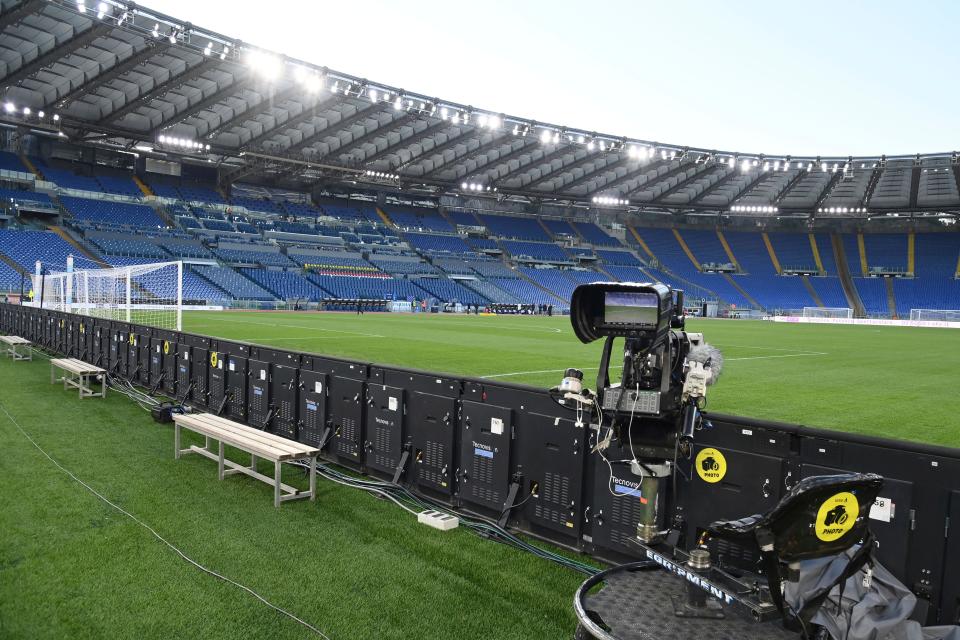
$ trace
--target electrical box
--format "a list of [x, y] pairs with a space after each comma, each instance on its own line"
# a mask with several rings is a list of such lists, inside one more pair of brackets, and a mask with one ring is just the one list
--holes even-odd
[[273, 365], [271, 375], [271, 386], [270, 397], [274, 412], [269, 428], [271, 432], [292, 440], [297, 440], [297, 369], [289, 366]]
[[455, 438], [457, 427], [457, 402], [455, 398], [420, 392], [413, 392], [408, 395], [407, 416], [406, 422], [411, 444], [413, 460], [408, 477], [409, 482], [423, 488], [447, 495], [453, 494], [454, 486], [453, 476], [455, 469]]
[[190, 399], [194, 405], [203, 408], [208, 407], [208, 373], [209, 351], [206, 347], [191, 346], [191, 379], [193, 386]]
[[222, 416], [238, 421], [245, 422], [247, 418], [248, 364], [248, 358], [230, 354], [227, 358], [226, 373], [226, 393], [228, 398]]
[[214, 350], [210, 350], [207, 357], [208, 365], [208, 381], [207, 400], [210, 411], [216, 414], [223, 415], [221, 411], [221, 406], [223, 406], [226, 392], [226, 374], [225, 361], [227, 358], [226, 354]]
[[327, 374], [303, 369], [300, 372], [300, 381], [298, 386], [299, 426], [297, 437], [298, 441], [319, 448], [323, 445], [322, 438], [327, 423], [326, 416]]
[[327, 402], [327, 407], [333, 432], [329, 452], [333, 454], [340, 460], [359, 464], [363, 462], [363, 433], [364, 381], [330, 375]]
[[515, 459], [522, 468], [524, 476], [521, 498], [536, 490], [527, 503], [513, 511], [511, 515], [525, 518], [534, 525], [579, 538], [581, 525], [580, 513], [584, 507], [582, 495], [586, 427], [577, 425], [574, 420], [554, 415], [531, 413], [522, 416], [522, 421], [517, 428], [517, 439], [514, 447]]
[[510, 454], [513, 426], [510, 408], [463, 400], [461, 421], [460, 466], [458, 477], [458, 492], [462, 501], [500, 513], [505, 505], [510, 485]]
[[270, 365], [262, 361], [252, 359], [248, 361], [247, 422], [251, 426], [258, 429], [264, 429], [268, 427], [268, 421], [270, 417]]
[[404, 444], [403, 439], [404, 414], [405, 408], [403, 389], [383, 385], [367, 384], [367, 394], [365, 456], [366, 466], [392, 476], [399, 464]]
[[182, 402], [189, 402], [192, 391], [192, 366], [191, 357], [192, 349], [187, 345], [182, 343], [177, 345], [175, 356], [176, 388], [177, 397]]

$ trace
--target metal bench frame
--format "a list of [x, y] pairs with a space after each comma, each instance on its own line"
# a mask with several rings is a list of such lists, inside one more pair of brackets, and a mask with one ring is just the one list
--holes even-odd
[[[65, 359], [51, 359], [51, 385], [62, 380], [65, 391], [68, 387], [77, 387], [80, 399], [91, 397], [98, 397], [105, 398], [107, 389], [107, 378], [105, 370], [77, 359], [67, 358]], [[90, 379], [99, 375], [101, 388], [99, 392], [94, 391]], [[65, 373], [59, 378], [55, 377], [58, 369]]]
[[[282, 502], [306, 498], [314, 502], [316, 495], [316, 463], [320, 450], [207, 413], [194, 414], [177, 414], [173, 416], [175, 425], [175, 458], [179, 459], [182, 454], [195, 453], [218, 462], [218, 478], [222, 481], [227, 475], [244, 474], [274, 487], [274, 506], [279, 507]], [[309, 491], [302, 491], [281, 481], [282, 462], [292, 462], [306, 458], [309, 462]], [[245, 466], [225, 458], [224, 451], [225, 444], [246, 452], [251, 456], [250, 464]], [[186, 448], [181, 448], [181, 431], [182, 427], [205, 437], [204, 447], [193, 445]], [[275, 474], [272, 478], [256, 471], [259, 458], [273, 461]], [[217, 452], [212, 450], [210, 441], [217, 441]]]

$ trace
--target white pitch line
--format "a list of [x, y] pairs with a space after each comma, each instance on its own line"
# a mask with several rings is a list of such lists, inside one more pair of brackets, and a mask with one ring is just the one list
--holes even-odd
[[804, 352], [802, 353], [797, 353], [778, 355], [760, 356], [733, 358], [724, 358], [725, 361], [742, 361], [746, 360], [769, 359], [799, 357], [819, 356], [830, 355], [825, 352]]
[[[529, 327], [515, 326], [499, 326], [489, 325], [482, 328], [490, 328], [498, 330], [509, 329], [507, 330], [528, 331], [532, 329], [542, 329], [549, 332], [556, 333], [562, 333], [562, 330], [558, 328], [541, 325], [530, 325]], [[453, 318], [442, 318], [441, 322], [455, 323], [457, 322], [475, 325], [472, 320], [468, 320], [461, 318], [451, 317]]]
[[209, 324], [216, 324], [220, 322], [232, 322], [236, 323], [274, 327], [297, 328], [316, 331], [329, 332], [375, 338], [384, 338], [385, 336], [381, 335], [350, 331], [332, 329], [310, 326], [260, 322], [235, 319], [225, 318], [220, 318]]

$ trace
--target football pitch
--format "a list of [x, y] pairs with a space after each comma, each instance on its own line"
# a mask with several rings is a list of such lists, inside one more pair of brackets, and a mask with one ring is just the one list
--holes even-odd
[[[774, 323], [770, 322], [691, 319], [686, 330], [700, 332], [726, 356], [721, 378], [708, 394], [707, 410], [852, 432], [952, 446], [960, 445], [960, 330], [943, 329]], [[185, 312], [185, 331], [251, 342], [286, 350], [296, 350], [384, 364], [484, 378], [493, 381], [551, 387], [558, 384], [566, 367], [583, 369], [587, 386], [594, 389], [602, 342], [584, 345], [574, 337], [568, 317], [520, 316], [473, 316], [426, 314], [367, 314], [299, 312]]]
[[[174, 461], [172, 428], [155, 424], [142, 408], [117, 393], [83, 401], [49, 382], [49, 365], [39, 358], [32, 362], [0, 361], [0, 633], [0, 638], [99, 637], [299, 638], [318, 637], [237, 588], [193, 568], [139, 524], [101, 500], [60, 469], [28, 440], [26, 434], [62, 467], [200, 563], [243, 584], [323, 631], [331, 640], [397, 638], [527, 639], [570, 638], [575, 625], [570, 598], [584, 576], [459, 529], [444, 534], [427, 528], [392, 503], [321, 479], [316, 503], [297, 501], [274, 510], [269, 488], [238, 475], [218, 482], [215, 464], [196, 455]], [[693, 320], [688, 326], [722, 349], [728, 361], [718, 385], [711, 389], [708, 410], [954, 446], [958, 445], [957, 392], [960, 367], [960, 332], [947, 330], [775, 324], [762, 322]], [[240, 312], [186, 313], [184, 330], [282, 348], [540, 386], [555, 386], [567, 366], [582, 367], [592, 388], [600, 344], [582, 345], [574, 338], [567, 318]], [[284, 481], [304, 488], [305, 482], [297, 470], [289, 470]], [[185, 446], [203, 441], [187, 436]]]

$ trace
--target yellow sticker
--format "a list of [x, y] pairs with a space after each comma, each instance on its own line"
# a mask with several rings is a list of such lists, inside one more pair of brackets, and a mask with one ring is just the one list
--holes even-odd
[[851, 530], [855, 524], [860, 512], [859, 504], [855, 494], [848, 492], [842, 492], [832, 496], [823, 502], [818, 511], [815, 526], [816, 535], [821, 540], [827, 542], [835, 541]]
[[217, 366], [218, 360], [218, 355], [216, 351], [210, 353], [210, 366], [214, 368], [218, 367]]
[[135, 343], [135, 334], [131, 333], [129, 336], [128, 340], [130, 345], [134, 345]]
[[168, 341], [164, 341], [163, 344], [163, 354], [168, 355], [170, 351], [170, 344]]
[[80, 323], [79, 326], [79, 332], [82, 334], [86, 333], [85, 332], [85, 327], [83, 323]]
[[715, 483], [719, 482], [724, 478], [727, 471], [727, 463], [723, 454], [718, 450], [714, 448], [705, 448], [700, 451], [696, 457], [695, 462], [696, 471], [700, 478], [708, 483]]

